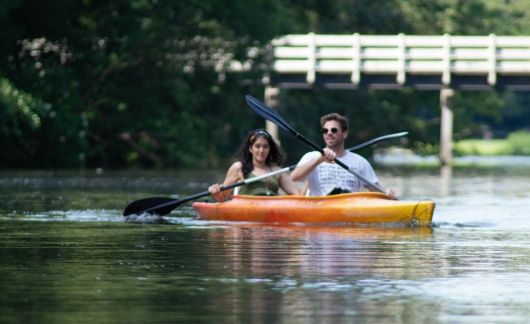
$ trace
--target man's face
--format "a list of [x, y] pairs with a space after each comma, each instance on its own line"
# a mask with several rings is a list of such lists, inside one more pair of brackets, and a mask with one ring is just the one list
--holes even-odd
[[347, 131], [343, 132], [339, 122], [334, 120], [330, 120], [325, 122], [322, 130], [323, 138], [325, 142], [327, 147], [332, 148], [339, 147], [343, 145], [345, 140], [347, 136]]

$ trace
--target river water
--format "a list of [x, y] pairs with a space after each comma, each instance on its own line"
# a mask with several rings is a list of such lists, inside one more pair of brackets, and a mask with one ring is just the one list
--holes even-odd
[[378, 171], [383, 186], [394, 188], [401, 199], [432, 199], [437, 203], [433, 227], [421, 228], [310, 226], [270, 226], [248, 223], [234, 224], [196, 220], [190, 205], [179, 206], [162, 224], [147, 218], [138, 223], [125, 222], [121, 214], [128, 202], [155, 195], [181, 197], [205, 190], [208, 184], [223, 177], [221, 172], [149, 172], [133, 171], [111, 172], [37, 172], [13, 171], [0, 173], [0, 323], [164, 323], [168, 322], [321, 323], [527, 323], [530, 318], [530, 180], [530, 167], [511, 165], [446, 169], [414, 169], [398, 167]]

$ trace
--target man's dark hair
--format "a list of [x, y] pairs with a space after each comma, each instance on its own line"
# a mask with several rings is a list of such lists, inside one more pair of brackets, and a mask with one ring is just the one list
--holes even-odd
[[321, 117], [320, 121], [321, 123], [322, 128], [326, 122], [332, 120], [338, 121], [341, 125], [342, 131], [348, 131], [349, 127], [348, 120], [343, 116], [337, 113], [331, 113]]

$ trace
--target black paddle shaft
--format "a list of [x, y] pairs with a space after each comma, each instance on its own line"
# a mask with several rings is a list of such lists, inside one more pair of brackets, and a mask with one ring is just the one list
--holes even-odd
[[[125, 209], [123, 213], [124, 216], [128, 216], [134, 214], [138, 214], [147, 213], [161, 215], [161, 216], [169, 214], [174, 209], [184, 203], [203, 197], [210, 195], [209, 191], [204, 191], [186, 197], [181, 199], [177, 199], [166, 197], [153, 197], [141, 199], [130, 203]], [[356, 151], [381, 141], [405, 136], [409, 132], [402, 132], [400, 133], [390, 134], [373, 139], [348, 149], [350, 151]], [[255, 178], [263, 178], [284, 172], [291, 171], [296, 167], [296, 163], [286, 168], [269, 173], [263, 176], [248, 179], [226, 186], [222, 186], [221, 190], [226, 190], [258, 180]], [[320, 151], [318, 146], [314, 147], [312, 142], [307, 139], [300, 134], [295, 132], [298, 138]]]
[[[272, 122], [281, 128], [288, 132], [322, 154], [323, 154], [323, 149], [318, 146], [313, 142], [305, 137], [298, 132], [292, 127], [275, 111], [269, 107], [259, 100], [249, 95], [246, 95], [246, 99], [247, 103], [251, 109], [259, 115], [268, 120]], [[384, 193], [386, 192], [381, 187], [367, 179], [354, 170], [350, 169], [346, 164], [335, 158], [335, 163], [347, 171], [351, 173], [357, 177], [373, 190], [374, 190]]]
[[[378, 192], [385, 193], [384, 189], [379, 186], [375, 183], [373, 183], [361, 175], [357, 172], [353, 170], [341, 161], [339, 159], [335, 159], [335, 163], [344, 169], [353, 174], [366, 184], [369, 187], [373, 190], [380, 191]], [[312, 147], [312, 148], [316, 150], [323, 155], [324, 155], [324, 150], [308, 139], [302, 135], [296, 132], [295, 136], [305, 143]]]
[[[161, 215], [165, 215], [170, 213], [174, 209], [180, 205], [187, 202], [210, 195], [210, 191], [205, 191], [198, 193], [194, 194], [181, 199], [177, 199], [161, 197], [154, 197], [141, 199], [133, 202], [128, 205], [125, 209], [123, 213], [124, 216], [128, 216], [134, 214], [140, 214], [145, 213]], [[246, 182], [242, 181], [227, 186], [223, 186], [221, 190], [225, 190], [233, 188], [241, 185]]]
[[[161, 215], [169, 214], [173, 209], [186, 202], [210, 195], [210, 191], [202, 191], [204, 192], [197, 193], [178, 200], [171, 198], [157, 197], [147, 198], [135, 201], [128, 205], [125, 209], [123, 215], [126, 216], [133, 214], [140, 214], [145, 213]], [[264, 175], [246, 179], [229, 185], [221, 185], [221, 191], [230, 189], [257, 181], [275, 175], [283, 173], [288, 171], [292, 171], [296, 165], [291, 166], [271, 172]]]

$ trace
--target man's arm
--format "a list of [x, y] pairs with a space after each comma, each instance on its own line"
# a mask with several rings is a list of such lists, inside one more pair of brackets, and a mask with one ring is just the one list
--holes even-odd
[[[397, 195], [393, 189], [385, 189], [385, 194], [390, 197], [390, 198], [394, 200], [398, 200]], [[372, 192], [379, 192], [379, 191], [368, 187], [368, 190]], [[379, 182], [375, 182], [375, 185], [382, 187]]]
[[326, 148], [324, 150], [324, 155], [320, 154], [311, 159], [307, 162], [303, 162], [304, 158], [303, 158], [292, 172], [291, 175], [291, 179], [294, 181], [304, 181], [307, 177], [320, 163], [325, 162], [331, 163], [335, 160], [336, 156], [335, 152], [330, 149]]

